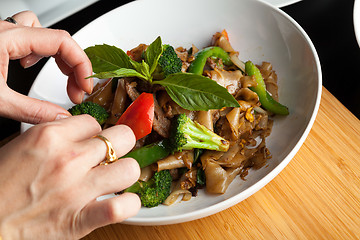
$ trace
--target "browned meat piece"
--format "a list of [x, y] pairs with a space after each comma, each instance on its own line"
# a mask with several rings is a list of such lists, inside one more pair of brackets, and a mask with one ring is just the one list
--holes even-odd
[[132, 101], [136, 101], [135, 100], [140, 94], [137, 90], [136, 88], [137, 84], [137, 83], [133, 81], [133, 82], [128, 78], [126, 79], [125, 80], [125, 85], [126, 91], [129, 97]]
[[173, 101], [167, 93], [166, 91], [158, 91], [156, 94], [158, 103], [164, 112], [165, 117], [169, 118], [170, 119], [176, 115], [184, 113], [188, 116], [190, 117], [190, 111], [185, 109], [181, 107]]
[[[159, 105], [156, 99], [156, 97], [154, 97], [154, 113], [153, 130], [155, 131], [161, 136], [166, 138], [169, 135], [170, 121], [165, 115], [162, 109]], [[129, 97], [132, 101], [136, 101], [135, 100], [140, 94], [136, 88], [138, 84], [134, 81], [130, 82], [131, 81], [130, 79], [126, 79], [126, 84], [125, 82], [126, 90], [126, 91]]]
[[160, 135], [165, 138], [166, 138], [169, 136], [170, 124], [170, 120], [167, 118], [166, 117], [164, 112], [158, 103], [155, 97], [154, 99], [154, 113], [153, 130], [154, 130]]
[[128, 50], [128, 54], [132, 60], [139, 62], [142, 60], [142, 54], [146, 49], [148, 46], [145, 44], [140, 44], [140, 45], [133, 49], [129, 51]]

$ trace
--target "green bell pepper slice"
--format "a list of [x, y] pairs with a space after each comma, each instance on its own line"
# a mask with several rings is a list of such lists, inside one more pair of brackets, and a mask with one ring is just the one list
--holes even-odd
[[281, 104], [272, 98], [272, 96], [267, 92], [265, 83], [259, 69], [250, 61], [245, 62], [245, 73], [250, 76], [254, 76], [257, 83], [257, 87], [250, 87], [251, 90], [257, 93], [260, 102], [265, 109], [275, 114], [284, 115], [288, 115], [289, 111], [287, 107]]
[[222, 59], [222, 60], [225, 65], [229, 65], [233, 64], [228, 53], [224, 50], [222, 48], [213, 46], [214, 47], [209, 47], [205, 48], [200, 51], [195, 55], [195, 59], [190, 65], [188, 69], [188, 72], [196, 74], [201, 75], [203, 74], [203, 70], [207, 60], [209, 57], [213, 57]]
[[171, 151], [167, 144], [166, 139], [147, 145], [132, 151], [120, 158], [124, 158], [128, 157], [133, 158], [139, 163], [141, 169], [142, 168], [148, 166], [154, 163], [163, 158], [167, 157], [171, 152]]

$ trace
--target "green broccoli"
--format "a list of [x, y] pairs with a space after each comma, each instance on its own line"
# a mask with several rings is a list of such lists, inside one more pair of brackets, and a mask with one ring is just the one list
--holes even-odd
[[180, 114], [175, 117], [172, 122], [171, 131], [169, 141], [170, 146], [174, 152], [177, 151], [197, 149], [204, 149], [220, 151], [227, 151], [229, 147], [229, 142], [204, 126], [198, 123], [193, 121], [188, 117], [184, 114]]
[[163, 171], [156, 172], [152, 178], [148, 181], [144, 182], [145, 181], [139, 181], [134, 184], [130, 187], [123, 191], [126, 192], [131, 192], [136, 193], [140, 196], [141, 202], [144, 207], [149, 207], [149, 208], [157, 206], [165, 201], [170, 194], [171, 187], [172, 183], [172, 177], [169, 170], [161, 170]]
[[164, 50], [162, 54], [159, 59], [158, 63], [159, 63], [158, 67], [156, 71], [157, 75], [162, 75], [162, 78], [164, 78], [171, 74], [180, 72], [182, 68], [182, 62], [180, 58], [177, 55], [173, 47], [169, 45], [163, 45]]
[[91, 102], [82, 102], [82, 103], [75, 105], [69, 109], [68, 110], [73, 116], [78, 115], [84, 114], [88, 114], [95, 118], [101, 126], [106, 121], [109, 116], [109, 115], [105, 109], [101, 106], [95, 103]]
[[[229, 141], [226, 140], [199, 123], [193, 121], [183, 113], [174, 117], [170, 131], [170, 136], [158, 142], [147, 145], [132, 151], [122, 157], [130, 157], [135, 159], [142, 168], [150, 165], [167, 156], [172, 153], [183, 150], [202, 149], [221, 151], [227, 151], [229, 147]], [[202, 152], [200, 150], [196, 150], [196, 159], [198, 159]]]

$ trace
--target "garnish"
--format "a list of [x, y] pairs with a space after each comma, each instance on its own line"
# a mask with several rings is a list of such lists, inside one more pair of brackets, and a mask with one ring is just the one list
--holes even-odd
[[95, 74], [89, 77], [95, 77], [100, 79], [118, 77], [137, 77], [151, 84], [159, 84], [163, 86], [171, 98], [180, 106], [188, 110], [199, 110], [206, 111], [210, 109], [220, 109], [224, 107], [239, 107], [238, 103], [232, 95], [224, 88], [211, 79], [201, 75], [190, 73], [174, 73], [166, 75], [162, 80], [153, 81], [153, 75], [159, 64], [159, 60], [165, 49], [169, 45], [163, 45], [160, 37], [159, 37], [148, 46], [144, 53], [144, 60], [137, 62], [131, 59], [122, 49], [112, 46], [106, 44], [89, 47], [85, 51], [91, 61], [93, 68]]

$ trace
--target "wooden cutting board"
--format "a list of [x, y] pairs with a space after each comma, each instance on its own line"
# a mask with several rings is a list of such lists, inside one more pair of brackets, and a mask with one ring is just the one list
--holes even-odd
[[288, 165], [278, 176], [262, 189], [247, 199], [234, 206], [214, 215], [201, 219], [180, 224], [160, 226], [136, 226], [120, 224], [111, 225], [95, 230], [82, 240], [145, 239], [164, 239], [169, 240], [182, 239], [308, 239], [360, 239], [360, 121], [353, 115], [329, 92], [323, 87], [322, 100], [316, 121], [307, 139], [297, 154]]
[[168, 240], [181, 239], [319, 239], [360, 239], [360, 121], [353, 115], [329, 92], [323, 87], [322, 100], [316, 121], [307, 139], [297, 154], [283, 171], [272, 181], [262, 189], [249, 198], [230, 208], [221, 212], [205, 218], [185, 223], [161, 226], [136, 226], [120, 224], [116, 224], [97, 229], [82, 240], [135, 239], [164, 239]]

